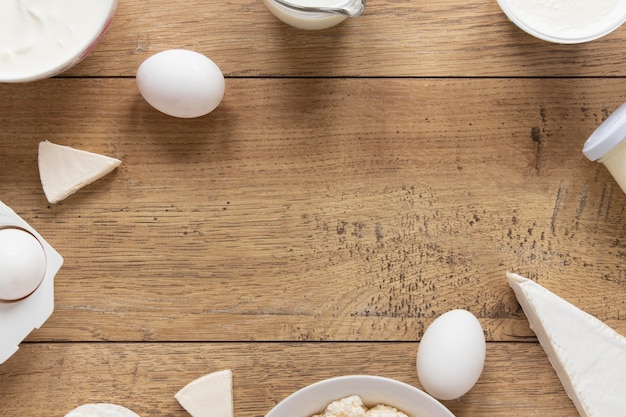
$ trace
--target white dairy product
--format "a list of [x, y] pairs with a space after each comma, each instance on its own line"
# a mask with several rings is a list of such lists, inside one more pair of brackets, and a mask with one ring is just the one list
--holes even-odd
[[626, 19], [626, 0], [498, 0], [499, 4], [511, 20], [519, 27], [532, 35], [545, 40], [560, 43], [578, 43], [593, 40], [605, 35], [619, 27]]
[[367, 413], [367, 409], [364, 405], [361, 398], [357, 395], [353, 395], [332, 402], [327, 406], [323, 413], [312, 417], [366, 417]]
[[56, 0], [52, 1], [30, 0], [1, 0], [0, 5], [0, 81], [9, 82], [29, 81], [57, 74], [75, 64], [87, 55], [105, 32], [113, 16], [117, 0]]
[[301, 8], [307, 8], [311, 10], [299, 10], [288, 7], [273, 0], [264, 0], [265, 5], [273, 14], [285, 23], [300, 29], [311, 30], [317, 30], [330, 28], [344, 21], [349, 16], [335, 12], [319, 11], [313, 10], [317, 8], [326, 9], [333, 9], [342, 8], [354, 4], [362, 6], [358, 0], [284, 0]]
[[368, 409], [364, 404], [360, 396], [358, 395], [351, 395], [331, 402], [321, 414], [311, 416], [314, 417], [407, 417], [407, 415], [393, 407], [387, 405], [381, 404], [376, 405]]
[[598, 162], [603, 163], [616, 181], [622, 190], [626, 193], [626, 141], [623, 141], [603, 158], [597, 160]]
[[558, 376], [581, 416], [586, 417], [621, 417], [626, 415], [626, 398], [624, 391], [626, 384], [626, 339], [601, 321], [571, 304], [533, 281], [512, 273], [507, 273], [507, 278], [521, 306]]
[[93, 404], [85, 404], [78, 407], [66, 414], [65, 417], [138, 417], [140, 416], [127, 408], [119, 405], [106, 403], [97, 403]]
[[583, 148], [583, 154], [592, 161], [596, 161], [604, 164], [623, 191], [626, 193], [626, 103], [624, 103], [605, 120], [592, 134], [586, 141]]
[[46, 197], [51, 204], [62, 200], [87, 185], [101, 178], [112, 171], [122, 163], [119, 159], [77, 149], [67, 146], [55, 144], [48, 141], [44, 141], [39, 144], [38, 162], [41, 182]]
[[175, 397], [183, 408], [193, 417], [234, 417], [234, 411], [232, 389], [232, 374], [231, 370], [224, 370], [211, 373], [192, 381], [175, 394]]

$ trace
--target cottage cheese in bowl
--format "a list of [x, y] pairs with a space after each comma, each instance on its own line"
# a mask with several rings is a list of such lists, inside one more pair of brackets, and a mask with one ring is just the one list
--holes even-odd
[[606, 35], [621, 26], [626, 20], [626, 0], [497, 0], [500, 6], [510, 20], [523, 30], [537, 38], [556, 43], [571, 44], [591, 41]]
[[106, 31], [114, 15], [117, 0], [0, 0], [0, 82], [25, 82], [50, 77], [68, 69], [79, 62], [91, 52]]
[[454, 417], [453, 413], [433, 397], [411, 385], [395, 380], [378, 376], [366, 375], [347, 375], [316, 382], [293, 393], [276, 405], [265, 417], [405, 417]]

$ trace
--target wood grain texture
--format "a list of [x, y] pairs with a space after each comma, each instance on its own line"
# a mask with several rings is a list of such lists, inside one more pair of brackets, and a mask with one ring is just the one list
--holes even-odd
[[519, 29], [507, 19], [495, 0], [481, 1], [440, 0], [427, 2], [384, 0], [368, 1], [365, 13], [359, 18], [351, 19], [329, 30], [311, 32], [294, 29], [282, 23], [269, 12], [261, 0], [245, 2], [237, 1], [207, 2], [200, 0], [188, 0], [184, 5], [166, 0], [124, 0], [119, 3], [118, 12], [109, 32], [95, 52], [81, 64], [66, 74], [74, 76], [134, 76], [138, 65], [151, 54], [167, 49], [182, 48], [197, 50], [212, 58], [228, 76], [246, 77], [253, 76], [380, 76], [384, 77], [429, 76], [513, 76], [518, 77], [541, 76], [625, 76], [626, 68], [623, 53], [626, 30], [622, 28], [599, 40], [582, 45], [555, 45], [538, 40]]
[[[160, 115], [141, 100], [131, 79], [57, 79], [28, 86], [3, 86], [0, 93], [10, 101], [11, 115], [0, 116], [4, 130], [0, 144], [4, 199], [68, 258], [56, 280], [57, 304], [54, 316], [32, 339], [45, 340], [419, 340], [428, 321], [452, 308], [468, 308], [487, 324], [489, 340], [516, 340], [532, 336], [503, 274], [508, 269], [528, 276], [623, 331], [626, 314], [623, 262], [625, 236], [622, 220], [626, 199], [603, 166], [587, 161], [580, 151], [586, 137], [617, 104], [616, 89], [601, 80], [284, 80], [229, 80], [224, 104], [207, 118], [182, 121]], [[46, 204], [37, 175], [36, 146], [43, 139], [114, 156], [124, 161], [118, 171], [56, 205]], [[80, 92], [75, 101], [62, 101], [66, 91]]]
[[[224, 369], [232, 369], [235, 415], [242, 417], [262, 416], [289, 394], [311, 383], [338, 375], [371, 374], [393, 378], [421, 388], [414, 366], [418, 343], [106, 343], [24, 344], [18, 353], [0, 368], [0, 415], [61, 416], [78, 405], [94, 402], [112, 402], [126, 406], [144, 417], [183, 417], [188, 415], [174, 398], [174, 394], [190, 381], [209, 372]], [[556, 376], [538, 345], [526, 343], [489, 343], [485, 369], [477, 385], [461, 399], [443, 402], [457, 417], [477, 416], [512, 417], [577, 417], [577, 412], [560, 385]], [[34, 380], [37, 386], [26, 401], [22, 389]]]

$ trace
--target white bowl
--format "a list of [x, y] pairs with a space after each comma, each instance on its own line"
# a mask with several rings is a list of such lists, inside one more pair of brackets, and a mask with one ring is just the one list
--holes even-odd
[[379, 404], [383, 404], [394, 407], [412, 417], [455, 417], [448, 409], [434, 398], [417, 388], [402, 382], [384, 377], [363, 375], [352, 375], [333, 378], [315, 383], [299, 390], [289, 396], [274, 407], [265, 417], [308, 417], [323, 412], [328, 404], [336, 400], [352, 395], [359, 395], [366, 406], [370, 407]]
[[626, 0], [497, 0], [498, 4], [509, 19], [522, 30], [535, 37], [549, 42], [563, 44], [575, 44], [589, 42], [605, 36], [620, 27], [626, 20]]
[[29, 82], [51, 77], [64, 72], [84, 59], [95, 48], [106, 32], [114, 16], [118, 0], [62, 0], [46, 1], [30, 0], [14, 1], [0, 0], [0, 82], [7, 83]]

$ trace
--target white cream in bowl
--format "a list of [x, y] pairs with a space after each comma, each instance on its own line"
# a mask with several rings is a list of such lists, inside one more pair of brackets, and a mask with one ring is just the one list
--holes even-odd
[[616, 29], [626, 21], [626, 0], [497, 0], [502, 9], [511, 21], [524, 31], [540, 39], [555, 43], [570, 44], [588, 42], [599, 38], [608, 34]]
[[115, 11], [118, 0], [0, 0], [0, 82], [25, 82], [50, 77], [70, 68], [89, 54], [107, 30]]

